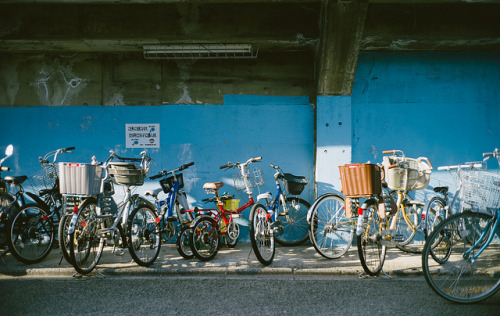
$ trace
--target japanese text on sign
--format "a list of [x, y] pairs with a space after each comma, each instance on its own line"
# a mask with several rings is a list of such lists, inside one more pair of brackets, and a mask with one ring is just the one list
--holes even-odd
[[126, 148], [160, 148], [160, 124], [154, 123], [156, 124], [126, 124], [125, 128], [126, 138]]

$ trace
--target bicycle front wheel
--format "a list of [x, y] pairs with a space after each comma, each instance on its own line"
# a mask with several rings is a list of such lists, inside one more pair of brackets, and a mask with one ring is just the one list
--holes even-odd
[[[430, 287], [440, 296], [451, 301], [461, 303], [472, 303], [487, 299], [500, 289], [500, 230], [492, 232], [494, 217], [489, 214], [474, 212], [465, 212], [450, 216], [434, 229], [427, 240], [422, 255], [422, 265], [425, 278]], [[479, 256], [475, 257], [492, 233], [496, 234], [490, 243]]]
[[71, 260], [69, 252], [69, 244], [70, 240], [69, 231], [69, 226], [71, 222], [72, 216], [72, 214], [67, 214], [63, 215], [59, 223], [58, 230], [58, 240], [60, 249], [63, 256], [68, 263], [71, 263]]
[[345, 218], [344, 200], [341, 196], [334, 194], [328, 194], [320, 197], [313, 205], [309, 226], [309, 236], [312, 243], [317, 252], [324, 257], [330, 259], [335, 259], [340, 257], [346, 253], [352, 244], [354, 233], [352, 223]]
[[183, 226], [179, 232], [177, 236], [176, 245], [178, 251], [181, 256], [186, 259], [191, 259], [195, 256], [194, 255], [191, 249], [189, 240], [192, 229], [188, 226]]
[[15, 212], [10, 218], [8, 224], [7, 243], [11, 252], [16, 259], [27, 264], [31, 264], [41, 262], [50, 253], [55, 241], [55, 229], [51, 218], [48, 211], [44, 209], [37, 204], [26, 204]]
[[192, 231], [190, 235], [190, 243], [191, 249], [196, 258], [202, 261], [207, 261], [213, 259], [217, 253], [219, 248], [219, 241], [220, 237], [219, 226], [217, 222], [213, 218], [206, 216], [198, 218], [192, 228]]
[[386, 252], [386, 246], [382, 244], [382, 240], [381, 233], [384, 228], [385, 230], [385, 220], [380, 219], [377, 212], [377, 204], [374, 202], [369, 202], [364, 210], [363, 209], [364, 214], [363, 231], [361, 236], [357, 236], [357, 240], [358, 254], [363, 268], [366, 273], [372, 276], [378, 275], [382, 269], [385, 260]]
[[305, 242], [309, 238], [308, 231], [307, 214], [311, 205], [306, 201], [296, 197], [288, 197], [286, 200], [286, 206], [280, 205], [279, 213], [279, 219], [281, 222], [283, 229], [282, 233], [276, 234], [275, 238], [278, 243], [283, 246], [296, 246]]
[[431, 198], [427, 204], [426, 204], [424, 212], [425, 216], [424, 221], [425, 219], [424, 234], [426, 240], [437, 226], [446, 218], [446, 212], [445, 208], [447, 203], [440, 197], [436, 196]]
[[262, 264], [267, 265], [272, 263], [275, 253], [274, 233], [269, 221], [266, 208], [260, 204], [255, 204], [250, 211], [249, 224], [249, 231], [252, 248], [257, 258]]
[[105, 240], [105, 238], [99, 233], [99, 229], [104, 228], [104, 224], [102, 220], [97, 217], [97, 201], [93, 198], [88, 198], [80, 204], [78, 214], [74, 214], [73, 216], [77, 216], [74, 230], [70, 235], [69, 249], [70, 257], [70, 262], [78, 273], [83, 274], [88, 274], [94, 269], [102, 256]]
[[152, 265], [159, 255], [161, 244], [161, 239], [159, 227], [156, 221], [157, 216], [154, 209], [146, 205], [141, 205], [133, 210], [128, 218], [127, 229], [127, 244], [131, 255], [133, 259], [138, 265], [147, 267]]
[[[402, 209], [400, 209], [397, 215], [396, 221], [396, 225], [394, 234], [394, 238], [396, 242], [399, 247], [408, 245], [412, 241], [416, 234], [419, 226], [419, 215], [417, 211], [413, 206], [413, 205], [408, 203], [404, 205], [404, 207], [407, 219], [406, 219]], [[407, 220], [412, 224], [410, 226], [407, 221]]]

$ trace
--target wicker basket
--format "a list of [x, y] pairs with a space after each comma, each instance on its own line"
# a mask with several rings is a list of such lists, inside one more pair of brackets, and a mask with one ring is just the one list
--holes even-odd
[[[386, 176], [385, 178], [389, 188], [393, 190], [406, 190], [408, 191], [425, 189], [428, 186], [432, 169], [427, 163], [420, 158], [416, 159], [404, 157], [390, 156], [383, 156], [383, 164]], [[394, 165], [399, 165], [390, 169], [389, 167]], [[401, 167], [402, 164], [406, 167]]]
[[339, 167], [341, 177], [342, 191], [345, 196], [352, 197], [366, 197], [381, 194], [381, 176], [380, 167], [374, 164], [365, 164], [351, 164], [340, 166]]
[[109, 175], [113, 182], [119, 185], [142, 185], [144, 181], [146, 174], [143, 169], [137, 167], [134, 163], [126, 162], [111, 162], [107, 168]]

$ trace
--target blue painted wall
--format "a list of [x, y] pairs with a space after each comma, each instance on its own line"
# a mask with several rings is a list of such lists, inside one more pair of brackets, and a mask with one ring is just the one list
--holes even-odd
[[[160, 123], [160, 148], [147, 150], [156, 162], [156, 171], [175, 168], [184, 163], [194, 161], [195, 165], [184, 172], [185, 188], [193, 205], [202, 206], [201, 200], [208, 197], [202, 187], [205, 182], [224, 181], [226, 185], [221, 191], [237, 195], [243, 202], [247, 195], [234, 190], [231, 171], [221, 171], [218, 167], [229, 162], [243, 162], [252, 157], [263, 156], [263, 162], [258, 164], [264, 171], [266, 184], [261, 190], [274, 192], [273, 170], [268, 163], [278, 164], [285, 171], [313, 179], [314, 121], [313, 109], [308, 97], [283, 97], [241, 96], [225, 96], [224, 105], [186, 105], [109, 107], [93, 106], [0, 108], [0, 123], [3, 129], [0, 139], [0, 150], [4, 151], [7, 144], [14, 144], [15, 154], [4, 163], [13, 169], [15, 175], [32, 174], [39, 170], [38, 157], [51, 150], [63, 147], [76, 146], [75, 153], [61, 156], [59, 161], [88, 162], [94, 154], [100, 162], [106, 160], [110, 149], [114, 149], [119, 156], [138, 156], [141, 150], [125, 148], [125, 123]], [[301, 197], [312, 202], [313, 184], [307, 186]], [[136, 190], [140, 193], [159, 186], [158, 182], [149, 182]], [[242, 241], [248, 241], [248, 234], [245, 228], [242, 232]], [[249, 209], [242, 214], [248, 219]], [[259, 191], [254, 190], [254, 198]]]
[[[359, 162], [369, 161], [381, 163], [383, 150], [401, 149], [410, 157], [427, 156], [435, 167], [445, 165], [481, 160], [481, 154], [500, 146], [500, 52], [414, 52], [412, 53], [361, 53], [352, 95], [352, 126], [353, 130], [352, 161]], [[446, 173], [434, 171], [430, 185], [455, 184]], [[489, 167], [498, 168], [497, 163], [491, 163]]]

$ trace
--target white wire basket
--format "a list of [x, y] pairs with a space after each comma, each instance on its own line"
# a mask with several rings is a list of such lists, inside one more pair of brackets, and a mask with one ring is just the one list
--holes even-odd
[[[264, 174], [262, 169], [258, 167], [249, 167], [248, 170], [249, 171], [248, 176], [248, 180], [247, 178], [249, 188], [253, 188], [255, 187], [264, 185], [265, 181]], [[246, 190], [245, 181], [243, 177], [242, 177], [239, 169], [235, 169], [232, 174], [233, 176], [234, 186], [236, 190]]]
[[473, 209], [480, 210], [496, 209], [500, 208], [500, 175], [480, 170], [469, 170], [461, 169], [459, 175], [462, 182], [461, 193], [461, 202], [464, 208], [472, 207]]
[[37, 195], [40, 190], [49, 189], [53, 188], [57, 180], [58, 176], [57, 168], [52, 166], [48, 166], [34, 174], [29, 178], [31, 186], [33, 190]]

